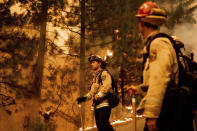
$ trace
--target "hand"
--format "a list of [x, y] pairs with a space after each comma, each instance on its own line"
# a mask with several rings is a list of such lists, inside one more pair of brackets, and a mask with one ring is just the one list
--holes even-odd
[[159, 131], [159, 130], [156, 126], [157, 119], [155, 118], [147, 118], [146, 124], [149, 131]]
[[82, 103], [82, 102], [86, 101], [87, 98], [85, 97], [78, 97], [77, 100], [78, 104]]
[[139, 87], [134, 85], [131, 85], [130, 87], [132, 90], [137, 91]]
[[133, 85], [129, 85], [131, 86], [126, 86], [126, 90], [128, 90], [131, 95], [133, 95], [137, 93], [138, 87]]

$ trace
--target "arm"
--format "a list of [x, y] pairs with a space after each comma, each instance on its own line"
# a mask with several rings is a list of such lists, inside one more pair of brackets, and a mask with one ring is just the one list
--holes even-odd
[[137, 85], [132, 85], [126, 88], [126, 90], [131, 90], [135, 91], [135, 93], [136, 95], [145, 96], [147, 92], [148, 88], [148, 85], [146, 85], [142, 83], [143, 84]]
[[170, 81], [171, 76], [172, 72], [172, 61], [174, 60], [172, 54], [173, 53], [171, 49], [170, 51], [171, 45], [171, 44], [168, 40], [164, 40], [161, 38], [157, 38], [159, 39], [155, 39], [151, 44], [150, 51], [150, 58], [149, 71], [150, 75], [149, 80], [149, 86], [146, 97], [145, 106], [144, 116], [148, 118], [158, 118], [161, 110], [161, 108], [165, 94], [167, 88]]
[[93, 83], [91, 86], [91, 88], [89, 92], [85, 95], [88, 100], [89, 100], [96, 94], [99, 87], [99, 84], [97, 83]]
[[79, 104], [86, 101], [86, 100], [90, 100], [96, 93], [99, 87], [99, 84], [95, 83], [94, 82], [95, 77], [93, 80], [93, 83], [90, 88], [90, 91], [84, 96], [77, 98], [78, 104]]

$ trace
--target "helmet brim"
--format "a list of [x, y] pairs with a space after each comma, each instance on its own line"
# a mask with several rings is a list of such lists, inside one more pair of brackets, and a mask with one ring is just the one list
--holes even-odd
[[88, 58], [89, 62], [96, 61], [101, 61], [102, 62], [103, 61], [102, 58], [101, 58], [97, 56], [91, 56]]
[[160, 16], [150, 15], [145, 17], [144, 17], [140, 19], [143, 23], [144, 22], [149, 23], [153, 25], [160, 26], [165, 23], [166, 23], [167, 19], [165, 16]]
[[144, 14], [138, 14], [134, 16], [137, 18], [142, 18], [148, 15]]

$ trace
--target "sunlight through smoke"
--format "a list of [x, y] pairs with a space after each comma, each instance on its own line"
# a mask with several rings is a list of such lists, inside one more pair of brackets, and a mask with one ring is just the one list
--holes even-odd
[[26, 14], [27, 12], [28, 11], [24, 8], [22, 8], [20, 3], [18, 3], [14, 4], [14, 5], [10, 7], [10, 11], [12, 15], [15, 13], [19, 15], [22, 14]]

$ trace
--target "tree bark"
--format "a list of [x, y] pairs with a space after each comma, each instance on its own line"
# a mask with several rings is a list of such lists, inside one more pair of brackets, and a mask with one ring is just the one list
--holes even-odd
[[40, 18], [41, 16], [42, 18], [40, 22], [40, 41], [38, 49], [38, 55], [36, 64], [35, 73], [34, 83], [33, 90], [33, 95], [38, 98], [40, 97], [41, 93], [42, 84], [43, 78], [44, 60], [44, 58], [46, 50], [46, 29], [47, 23], [46, 25], [47, 21], [47, 12], [48, 10], [47, 1], [43, 1], [42, 6]]
[[121, 84], [120, 82], [121, 94], [123, 106], [125, 104], [124, 95], [124, 80], [125, 82], [124, 75], [124, 67], [122, 63], [120, 72]]
[[[79, 84], [80, 92], [80, 96], [83, 96], [85, 91], [85, 0], [81, 0], [80, 2], [81, 12], [81, 35], [80, 50], [80, 79]], [[82, 118], [84, 124], [85, 116], [85, 106], [82, 106]], [[84, 125], [82, 124], [83, 129], [84, 129]]]

